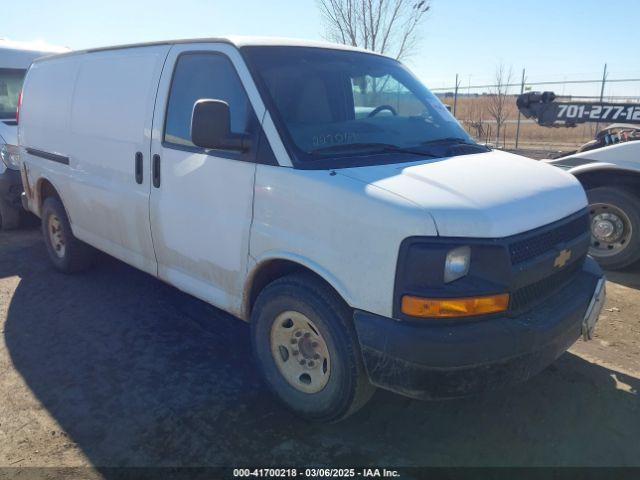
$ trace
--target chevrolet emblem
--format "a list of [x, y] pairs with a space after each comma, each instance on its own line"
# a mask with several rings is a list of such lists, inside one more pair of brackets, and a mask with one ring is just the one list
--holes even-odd
[[558, 255], [555, 259], [554, 262], [554, 267], [560, 268], [564, 267], [571, 257], [572, 253], [570, 249], [563, 249]]

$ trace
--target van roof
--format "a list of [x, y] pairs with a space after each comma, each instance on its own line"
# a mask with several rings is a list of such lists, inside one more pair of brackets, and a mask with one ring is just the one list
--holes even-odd
[[378, 54], [361, 48], [346, 45], [327, 42], [278, 37], [240, 36], [226, 36], [222, 37], [212, 37], [188, 39], [180, 39], [148, 42], [101, 47], [70, 51], [65, 53], [39, 58], [38, 62], [66, 56], [112, 50], [150, 46], [198, 43], [226, 43], [234, 46], [238, 48], [246, 46], [290, 46], [324, 48], [354, 51], [374, 54]]

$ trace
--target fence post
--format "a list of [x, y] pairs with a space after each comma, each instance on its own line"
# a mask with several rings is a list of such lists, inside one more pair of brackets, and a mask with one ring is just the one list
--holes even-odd
[[[521, 115], [520, 110], [518, 110], [517, 127], [515, 139], [515, 149], [517, 149], [519, 144], [519, 135], [520, 131]], [[524, 93], [525, 81], [525, 70], [523, 67], [522, 73], [522, 77], [520, 94], [522, 95]]]
[[454, 118], [456, 115], [457, 105], [458, 93], [459, 83], [458, 78], [458, 74], [456, 74], [455, 85], [454, 95], [453, 114]]
[[508, 125], [507, 123], [504, 124], [503, 135], [503, 149], [506, 149], [506, 141]]
[[[602, 103], [603, 102], [605, 87], [607, 75], [607, 64], [605, 63], [604, 67], [600, 96], [600, 103]], [[599, 122], [597, 122], [596, 125], [595, 134], [596, 132], [596, 135], [599, 130]]]

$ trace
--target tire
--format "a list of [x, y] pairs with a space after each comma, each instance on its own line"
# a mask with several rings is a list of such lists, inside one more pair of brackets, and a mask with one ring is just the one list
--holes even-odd
[[[592, 241], [589, 253], [604, 269], [615, 270], [622, 269], [640, 260], [640, 199], [622, 188], [604, 187], [597, 187], [587, 191], [591, 220]], [[597, 227], [598, 219], [606, 219], [607, 214], [615, 221], [607, 221], [614, 226], [614, 233], [610, 240], [617, 238], [617, 241], [606, 241], [602, 235], [597, 236], [598, 232]]]
[[64, 208], [60, 200], [55, 197], [49, 197], [44, 200], [42, 211], [42, 221], [41, 226], [48, 254], [53, 265], [60, 271], [64, 273], [75, 273], [86, 269], [93, 265], [97, 253], [93, 248], [76, 238], [73, 234]]
[[4, 200], [0, 199], [0, 230], [11, 230], [17, 228], [20, 224], [20, 211], [15, 208], [9, 204]]
[[[371, 385], [364, 368], [357, 338], [352, 322], [352, 311], [333, 290], [311, 274], [294, 274], [274, 281], [261, 292], [252, 311], [251, 322], [252, 347], [260, 370], [265, 381], [277, 397], [294, 413], [308, 420], [326, 422], [334, 422], [344, 419], [365, 405], [375, 391], [375, 387]], [[297, 373], [287, 379], [280, 369], [296, 367], [302, 360], [307, 362], [306, 368], [314, 376], [304, 373], [296, 377]], [[271, 342], [275, 331], [290, 336], [290, 343], [276, 346], [277, 352], [273, 352], [272, 347], [277, 341]], [[312, 346], [316, 342], [316, 355], [312, 356], [304, 344], [306, 336]], [[288, 364], [284, 362], [281, 347], [287, 349]], [[307, 386], [302, 381], [305, 375], [311, 380]], [[289, 327], [291, 319], [285, 318], [294, 315], [295, 324]], [[311, 322], [299, 329], [307, 318]], [[310, 364], [318, 357], [312, 370]], [[301, 391], [302, 387], [313, 391]], [[319, 391], [314, 391], [324, 383]], [[303, 334], [297, 338], [298, 331]], [[295, 387], [291, 382], [295, 379]]]

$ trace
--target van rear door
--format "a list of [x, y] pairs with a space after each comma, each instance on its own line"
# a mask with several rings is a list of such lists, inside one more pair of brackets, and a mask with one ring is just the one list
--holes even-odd
[[[155, 169], [151, 191], [150, 216], [159, 277], [183, 290], [226, 310], [239, 313], [248, 256], [248, 244], [252, 215], [256, 148], [260, 119], [264, 113], [264, 107], [237, 49], [227, 44], [202, 43], [189, 45], [179, 44], [173, 46], [168, 56], [158, 91], [154, 119], [152, 147]], [[198, 99], [216, 99], [226, 101], [230, 108], [232, 133], [249, 133], [252, 138], [252, 148], [245, 152], [226, 150], [208, 150], [195, 146], [191, 141], [191, 118], [194, 105]]]

